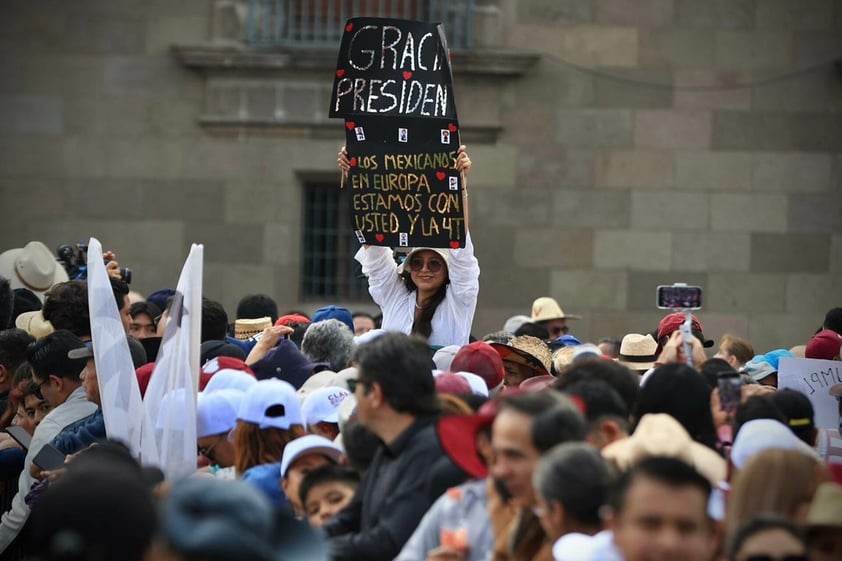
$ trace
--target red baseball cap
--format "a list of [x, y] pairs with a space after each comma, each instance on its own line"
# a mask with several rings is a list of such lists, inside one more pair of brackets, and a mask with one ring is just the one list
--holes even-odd
[[493, 390], [501, 384], [505, 376], [505, 371], [502, 360], [498, 352], [490, 345], [483, 341], [476, 341], [462, 347], [453, 358], [449, 369], [454, 372], [462, 371], [473, 373], [483, 378], [489, 390]]
[[806, 358], [830, 360], [838, 359], [840, 356], [840, 349], [842, 346], [842, 336], [834, 331], [826, 329], [814, 335], [806, 345], [805, 354]]
[[310, 324], [311, 320], [303, 315], [297, 314], [290, 314], [279, 317], [275, 324], [276, 327], [282, 325], [287, 326], [291, 323], [304, 324]]
[[442, 448], [449, 458], [461, 469], [473, 477], [480, 479], [488, 476], [488, 467], [478, 453], [476, 439], [478, 433], [492, 424], [498, 412], [498, 404], [494, 401], [489, 401], [481, 406], [476, 415], [451, 415], [441, 418], [437, 425], [437, 432]]
[[[657, 340], [660, 344], [664, 337], [669, 337], [674, 332], [678, 330], [685, 321], [685, 314], [681, 312], [675, 312], [664, 317], [659, 324], [657, 332]], [[697, 317], [693, 315], [691, 321], [691, 328], [692, 334], [698, 338], [702, 343], [704, 347], [708, 348], [714, 346], [714, 341], [705, 339], [703, 332], [702, 326]]]
[[463, 377], [451, 372], [445, 372], [435, 377], [435, 388], [437, 394], [449, 394], [458, 395], [471, 394], [473, 393], [469, 383]]

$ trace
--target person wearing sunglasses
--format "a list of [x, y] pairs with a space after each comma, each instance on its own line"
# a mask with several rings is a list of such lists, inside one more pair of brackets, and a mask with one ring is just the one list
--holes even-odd
[[[465, 246], [459, 249], [420, 247], [410, 249], [400, 267], [394, 262], [391, 248], [363, 245], [354, 257], [362, 266], [362, 272], [368, 279], [370, 295], [383, 312], [382, 330], [421, 336], [431, 345], [464, 345], [468, 343], [479, 290], [479, 268], [469, 231], [467, 232]], [[460, 146], [454, 168], [463, 174], [463, 198], [466, 232], [468, 225], [467, 174], [472, 166], [464, 146]], [[346, 173], [350, 168], [344, 147], [339, 154], [339, 167]]]

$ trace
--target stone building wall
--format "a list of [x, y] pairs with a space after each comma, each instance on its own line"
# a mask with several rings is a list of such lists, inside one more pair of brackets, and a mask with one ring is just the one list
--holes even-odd
[[[554, 295], [566, 310], [585, 316], [573, 329], [584, 340], [652, 329], [661, 315], [654, 307], [654, 285], [679, 281], [703, 285], [707, 303], [699, 315], [709, 337], [728, 331], [749, 337], [761, 349], [796, 345], [812, 333], [829, 307], [842, 305], [842, 27], [842, 3], [832, 0], [474, 0], [476, 57], [453, 56], [459, 111], [475, 168], [471, 177], [472, 230], [483, 272], [474, 334], [498, 329], [509, 315], [527, 312], [535, 296]], [[274, 295], [282, 308], [314, 309], [322, 303], [299, 301], [303, 180], [337, 178], [334, 156], [342, 138], [341, 124], [317, 116], [277, 123], [289, 108], [260, 90], [296, 81], [321, 87], [330, 82], [330, 56], [263, 69], [240, 46], [245, 2], [234, 0], [15, 1], [0, 2], [0, 245], [4, 250], [37, 238], [52, 246], [96, 235], [137, 272], [136, 287], [144, 292], [173, 284], [191, 241], [206, 244], [205, 291], [232, 311], [240, 295], [260, 291]], [[483, 52], [508, 52], [508, 70], [491, 70], [496, 58]], [[523, 50], [541, 55], [535, 59], [516, 59]]]

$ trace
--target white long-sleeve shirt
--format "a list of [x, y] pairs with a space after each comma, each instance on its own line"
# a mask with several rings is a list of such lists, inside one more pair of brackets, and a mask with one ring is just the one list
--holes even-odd
[[[468, 343], [479, 291], [479, 265], [474, 255], [471, 237], [467, 234], [464, 248], [448, 249], [449, 255], [447, 266], [449, 282], [444, 300], [439, 304], [432, 318], [432, 332], [428, 340], [429, 345], [464, 345]], [[368, 277], [369, 292], [383, 313], [382, 330], [410, 334], [414, 323], [417, 291], [408, 291], [397, 271], [398, 267], [393, 258], [391, 248], [378, 246], [360, 247], [354, 258], [362, 265], [362, 273]]]
[[49, 412], [39, 424], [35, 431], [24, 461], [24, 466], [19, 479], [18, 491], [13, 499], [11, 509], [3, 515], [0, 524], [0, 554], [10, 545], [22, 528], [29, 515], [30, 509], [23, 500], [36, 480], [30, 473], [30, 467], [34, 458], [45, 444], [49, 443], [66, 427], [94, 413], [97, 408], [95, 404], [87, 400], [84, 388], [80, 386], [71, 393], [64, 402]]

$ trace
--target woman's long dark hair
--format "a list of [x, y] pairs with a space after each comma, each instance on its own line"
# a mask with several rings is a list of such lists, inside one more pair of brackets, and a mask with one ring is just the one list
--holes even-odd
[[[437, 308], [445, 298], [449, 280], [448, 276], [433, 296], [421, 303], [421, 311], [419, 316], [413, 323], [411, 334], [422, 336], [425, 340], [429, 338], [432, 332], [432, 318]], [[411, 278], [409, 272], [405, 272], [402, 275], [406, 289], [411, 292], [417, 290], [417, 287]]]

